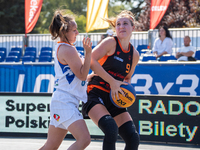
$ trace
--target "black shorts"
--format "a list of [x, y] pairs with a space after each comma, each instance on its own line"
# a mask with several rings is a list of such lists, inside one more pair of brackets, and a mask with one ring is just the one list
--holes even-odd
[[87, 118], [88, 113], [92, 107], [96, 105], [97, 104], [101, 104], [105, 106], [110, 114], [111, 114], [112, 117], [114, 117], [124, 112], [127, 112], [127, 109], [125, 108], [119, 108], [114, 105], [113, 104], [110, 99], [109, 95], [110, 94], [106, 92], [94, 87], [88, 94], [88, 99], [87, 103], [83, 103], [82, 112], [84, 117]]

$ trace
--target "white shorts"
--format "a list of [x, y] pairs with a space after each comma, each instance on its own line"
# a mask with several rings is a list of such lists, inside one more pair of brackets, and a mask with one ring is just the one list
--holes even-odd
[[66, 129], [67, 130], [69, 126], [70, 125], [76, 121], [82, 119], [84, 119], [83, 118], [78, 108], [79, 108], [79, 102], [80, 102], [77, 98], [70, 94], [59, 90], [57, 92], [56, 90], [53, 94], [50, 106], [50, 125], [64, 129]]

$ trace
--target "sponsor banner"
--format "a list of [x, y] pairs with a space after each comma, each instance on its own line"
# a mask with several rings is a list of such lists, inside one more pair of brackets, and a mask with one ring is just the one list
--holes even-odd
[[181, 96], [144, 96], [138, 95], [136, 100], [134, 104], [130, 107], [128, 109], [133, 119], [137, 129], [140, 135], [140, 139], [143, 141], [155, 141], [166, 142], [185, 143], [189, 143], [200, 144], [200, 127], [199, 129], [200, 121], [200, 97], [185, 96], [179, 97]]
[[35, 25], [36, 24], [39, 17], [42, 6], [42, 4], [43, 0], [25, 0], [25, 32], [26, 34], [32, 31]]
[[0, 109], [0, 119], [1, 117], [0, 126], [0, 131], [2, 132], [23, 133], [47, 133], [50, 120], [50, 105], [51, 95], [35, 95], [31, 95], [27, 96], [27, 94], [20, 95], [6, 94], [1, 94], [0, 97], [0, 105], [2, 109]]
[[188, 95], [195, 96], [200, 95], [200, 88], [199, 84], [200, 74], [200, 64], [161, 64], [157, 63], [159, 64], [138, 64], [136, 67], [135, 72], [131, 80], [131, 84], [135, 87], [136, 93], [137, 94], [143, 94], [147, 95], [151, 94], [166, 95]]
[[[5, 136], [9, 135], [10, 136], [20, 135], [37, 136], [43, 136], [47, 134], [50, 121], [50, 103], [52, 94], [50, 93], [0, 93], [0, 107], [1, 105], [0, 114], [0, 119], [1, 117], [0, 126], [0, 135]], [[90, 119], [86, 119], [85, 121], [89, 129], [90, 134], [93, 135], [97, 136], [101, 136], [104, 134], [103, 133]], [[54, 115], [56, 119], [59, 119], [59, 116]], [[81, 112], [81, 103], [79, 109]]]
[[[200, 144], [200, 131], [199, 127], [200, 123], [200, 97], [186, 96], [156, 96], [152, 95], [147, 96], [137, 95], [135, 102], [128, 110], [133, 119], [140, 137], [141, 141], [151, 141], [170, 142], [181, 143]], [[2, 106], [2, 109], [0, 109], [0, 135], [23, 135], [29, 134], [33, 136], [39, 136], [47, 133], [50, 120], [50, 109], [51, 93], [0, 93], [0, 106]], [[85, 120], [91, 135], [98, 135], [102, 136], [103, 134], [100, 130], [89, 118]], [[81, 112], [81, 107], [79, 109]]]
[[[199, 84], [200, 74], [200, 64], [196, 63], [197, 64], [167, 64], [156, 63], [152, 64], [137, 64], [134, 75], [132, 76], [131, 83], [135, 88], [137, 94], [152, 95], [150, 94], [157, 95], [181, 95], [200, 96], [200, 88]], [[19, 92], [17, 93], [26, 92], [30, 92], [37, 93], [44, 92], [51, 93], [53, 92], [54, 78], [55, 74], [54, 71], [54, 67], [53, 62], [52, 64], [30, 65], [0, 65], [0, 92]]]
[[171, 0], [151, 0], [151, 4], [150, 17], [150, 29], [154, 29], [158, 24], [164, 15], [169, 5], [170, 1]]
[[44, 92], [51, 93], [53, 92], [54, 78], [55, 75], [54, 70], [54, 64], [49, 64], [45, 65], [0, 65], [0, 73], [1, 71], [0, 78], [1, 82], [0, 83], [0, 92], [19, 92], [17, 93], [26, 92], [30, 92], [37, 93]]

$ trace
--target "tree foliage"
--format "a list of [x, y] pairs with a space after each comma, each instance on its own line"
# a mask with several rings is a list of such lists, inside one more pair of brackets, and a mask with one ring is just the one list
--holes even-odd
[[45, 33], [49, 33], [49, 26], [50, 24], [55, 11], [59, 9], [60, 10], [65, 10], [65, 14], [69, 14], [74, 16], [76, 21], [77, 21], [78, 27], [79, 32], [85, 32], [86, 20], [86, 12], [87, 0], [61, 0], [57, 1], [53, 0], [43, 0], [43, 3], [39, 19], [32, 33], [34, 32]]
[[0, 28], [0, 34], [8, 34], [19, 33], [23, 33], [25, 32], [24, 17], [24, 0], [18, 0], [16, 4], [16, 0], [0, 0], [0, 21], [1, 19]]
[[[31, 32], [32, 33], [49, 33], [49, 29], [48, 29], [52, 19], [55, 10], [60, 9], [65, 9], [67, 13], [72, 14], [75, 18], [78, 23], [80, 33], [81, 32], [85, 32], [86, 20], [86, 12], [87, 0], [61, 0], [57, 1], [53, 0], [43, 0], [43, 3], [40, 15], [38, 20], [34, 28]], [[0, 34], [21, 34], [25, 33], [24, 4], [25, 0], [0, 0], [0, 17], [1, 21], [0, 30]]]
[[[157, 28], [162, 25], [165, 25], [169, 27], [170, 28], [177, 28], [192, 27], [196, 27], [200, 26], [200, 2], [197, 0], [171, 0], [167, 10], [165, 14], [156, 28]], [[146, 5], [142, 8], [141, 14], [139, 16], [137, 21], [137, 25], [136, 29], [139, 31], [145, 31], [149, 30], [150, 22], [150, 12], [151, 0], [145, 0]]]
[[[48, 29], [55, 11], [55, 10], [60, 9], [65, 9], [66, 13], [74, 16], [77, 23], [79, 32], [85, 33], [86, 23], [87, 0], [58, 0], [60, 1], [52, 0], [43, 0], [43, 3], [40, 15], [36, 25], [31, 33], [49, 33], [49, 29]], [[170, 28], [193, 27], [200, 26], [200, 0], [171, 0], [168, 8], [164, 16], [158, 25], [157, 28], [161, 25], [166, 25]], [[0, 0], [0, 17], [1, 21], [0, 30], [0, 34], [17, 34], [21, 33], [22, 35], [25, 31], [24, 18], [24, 0]], [[150, 16], [150, 10], [151, 0], [109, 0], [108, 13], [109, 17], [115, 16], [125, 9], [129, 10], [135, 14], [136, 20], [136, 30], [141, 31], [145, 31], [149, 30]], [[91, 32], [104, 32], [107, 30], [105, 29], [101, 30], [96, 30]]]
[[[140, 14], [142, 10], [142, 6], [145, 4], [144, 0], [121, 0], [121, 2], [126, 6], [124, 7], [128, 7], [126, 9], [130, 11], [134, 14], [136, 19], [137, 19]], [[118, 0], [115, 0], [116, 3]]]

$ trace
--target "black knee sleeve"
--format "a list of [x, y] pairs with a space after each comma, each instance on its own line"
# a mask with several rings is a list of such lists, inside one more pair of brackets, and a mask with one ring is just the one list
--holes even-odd
[[113, 118], [109, 115], [106, 115], [101, 118], [100, 119], [98, 123], [99, 128], [102, 130], [105, 135], [103, 145], [103, 150], [115, 150], [115, 144], [117, 140], [118, 132], [118, 128], [116, 123]]
[[139, 135], [137, 131], [136, 130], [134, 123], [131, 121], [129, 121], [123, 124], [123, 125], [119, 127], [119, 134], [125, 142], [126, 144], [125, 150], [138, 150], [139, 142], [140, 138], [139, 140]]

